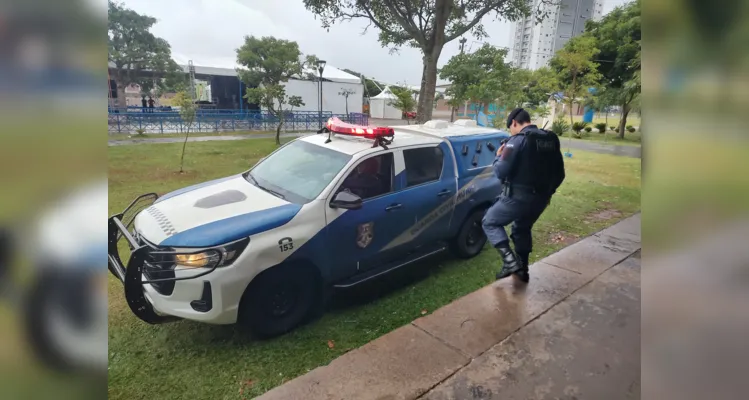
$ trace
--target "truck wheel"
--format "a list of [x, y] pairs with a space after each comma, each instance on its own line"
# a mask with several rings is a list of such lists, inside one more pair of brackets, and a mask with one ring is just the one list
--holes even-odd
[[463, 223], [457, 235], [451, 244], [452, 251], [457, 257], [466, 259], [474, 257], [480, 253], [486, 243], [487, 239], [482, 227], [482, 219], [486, 210], [482, 209], [473, 212], [469, 216]]
[[281, 335], [309, 320], [319, 312], [322, 306], [322, 291], [319, 278], [313, 266], [299, 265], [279, 265], [271, 268], [263, 272], [253, 280], [246, 290], [240, 305], [238, 322], [259, 338], [269, 338]]

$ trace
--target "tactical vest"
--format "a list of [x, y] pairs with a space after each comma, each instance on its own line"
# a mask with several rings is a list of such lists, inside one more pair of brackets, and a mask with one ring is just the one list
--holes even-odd
[[553, 179], [556, 172], [555, 159], [561, 151], [559, 140], [555, 133], [539, 129], [528, 129], [519, 133], [518, 136], [524, 136], [524, 142], [518, 154], [516, 155], [517, 159], [508, 181], [513, 187], [531, 189], [540, 195], [550, 195], [552, 191]]

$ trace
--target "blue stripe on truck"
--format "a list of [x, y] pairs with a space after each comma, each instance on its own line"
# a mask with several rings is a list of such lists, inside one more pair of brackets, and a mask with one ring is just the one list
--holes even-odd
[[160, 246], [177, 247], [207, 247], [220, 245], [237, 240], [284, 225], [293, 219], [302, 206], [297, 204], [287, 204], [281, 206], [240, 215], [216, 221], [186, 230], [167, 238], [159, 244]]

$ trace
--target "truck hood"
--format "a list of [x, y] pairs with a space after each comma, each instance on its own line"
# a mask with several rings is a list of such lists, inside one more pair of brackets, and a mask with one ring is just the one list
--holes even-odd
[[290, 203], [252, 185], [241, 174], [189, 187], [165, 195], [151, 206], [138, 214], [135, 220], [135, 228], [138, 234], [151, 243], [171, 247], [206, 247], [219, 245], [233, 241], [283, 225], [291, 220], [302, 206]]

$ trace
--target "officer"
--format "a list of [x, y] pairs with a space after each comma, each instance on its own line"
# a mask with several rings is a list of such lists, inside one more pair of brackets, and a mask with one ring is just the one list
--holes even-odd
[[[502, 269], [495, 275], [498, 280], [514, 275], [526, 284], [529, 280], [528, 264], [532, 246], [531, 229], [550, 202], [551, 198], [565, 178], [564, 165], [558, 138], [554, 133], [543, 130], [532, 124], [529, 113], [520, 107], [510, 112], [506, 123], [512, 137], [500, 146], [493, 164], [495, 174], [503, 183], [502, 192], [493, 205], [487, 211], [482, 221], [483, 229], [491, 243], [501, 255], [503, 263]], [[513, 222], [511, 236], [516, 252], [511, 249], [505, 226]]]

